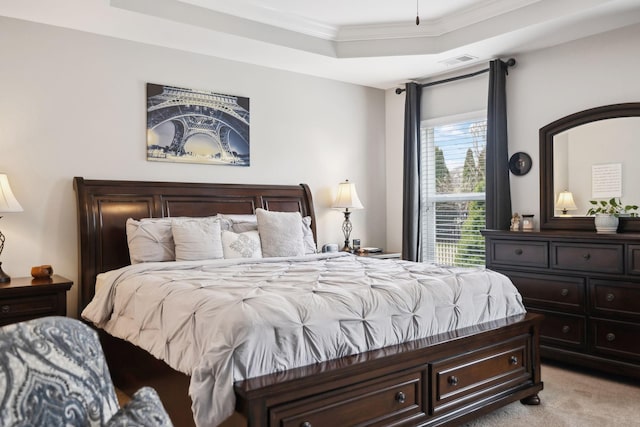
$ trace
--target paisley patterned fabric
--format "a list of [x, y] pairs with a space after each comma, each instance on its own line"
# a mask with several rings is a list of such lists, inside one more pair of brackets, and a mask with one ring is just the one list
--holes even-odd
[[[0, 329], [0, 426], [101, 426], [106, 425], [119, 408], [115, 392], [104, 356], [96, 333], [86, 325], [75, 319], [60, 317], [47, 317], [6, 326]], [[164, 417], [168, 418], [159, 401], [155, 406]], [[139, 423], [125, 424], [116, 425], [144, 425]], [[154, 423], [149, 425], [171, 425]]]
[[152, 387], [143, 387], [134, 394], [131, 400], [112, 417], [105, 427], [142, 427], [146, 426], [163, 427], [169, 427], [172, 425], [165, 412], [157, 392]]

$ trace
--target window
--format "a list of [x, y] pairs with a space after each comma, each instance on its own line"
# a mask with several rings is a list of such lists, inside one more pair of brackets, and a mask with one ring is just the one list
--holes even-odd
[[427, 262], [456, 266], [468, 266], [485, 265], [485, 240], [479, 231], [485, 227], [485, 164], [486, 142], [486, 111], [425, 121], [421, 125], [421, 157], [422, 243], [422, 259]]

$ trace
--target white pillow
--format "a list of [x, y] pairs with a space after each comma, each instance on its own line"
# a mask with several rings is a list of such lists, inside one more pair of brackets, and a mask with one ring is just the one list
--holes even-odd
[[175, 260], [175, 250], [171, 224], [171, 218], [147, 218], [139, 220], [129, 218], [126, 222], [126, 231], [131, 263], [133, 264], [147, 262], [170, 261]]
[[297, 256], [304, 255], [305, 251], [303, 240], [303, 233], [301, 225], [302, 218], [299, 212], [277, 212], [269, 211], [259, 208], [256, 211], [258, 227], [261, 242], [263, 257], [278, 257]]
[[317, 249], [312, 230], [311, 229], [311, 216], [306, 216], [302, 218], [303, 241], [304, 247], [304, 254], [313, 254], [317, 253]]
[[221, 214], [219, 215], [224, 222], [222, 225], [222, 229], [232, 231], [238, 233], [249, 231], [258, 230], [257, 220], [256, 215], [252, 214]]
[[235, 233], [231, 231], [222, 230], [221, 236], [222, 238], [223, 251], [225, 259], [238, 258], [261, 258], [262, 256], [260, 237], [257, 230], [253, 230], [240, 233]]
[[175, 245], [175, 255], [177, 261], [201, 260], [206, 259], [216, 259], [223, 258], [223, 254], [220, 223], [216, 217], [206, 217], [202, 218], [174, 218], [171, 223], [172, 232]]

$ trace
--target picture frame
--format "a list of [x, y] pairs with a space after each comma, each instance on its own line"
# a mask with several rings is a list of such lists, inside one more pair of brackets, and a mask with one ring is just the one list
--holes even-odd
[[216, 93], [211, 91], [199, 90], [147, 83], [147, 161], [174, 162], [237, 166], [250, 166], [250, 121], [249, 98]]

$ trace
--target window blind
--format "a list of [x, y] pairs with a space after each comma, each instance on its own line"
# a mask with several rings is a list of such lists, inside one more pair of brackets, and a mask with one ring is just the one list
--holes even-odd
[[424, 122], [421, 127], [421, 157], [422, 248], [424, 261], [453, 266], [468, 266], [485, 265], [485, 242], [479, 231], [485, 227], [485, 166], [486, 144], [486, 113], [462, 119], [458, 117], [441, 119], [435, 124]]

